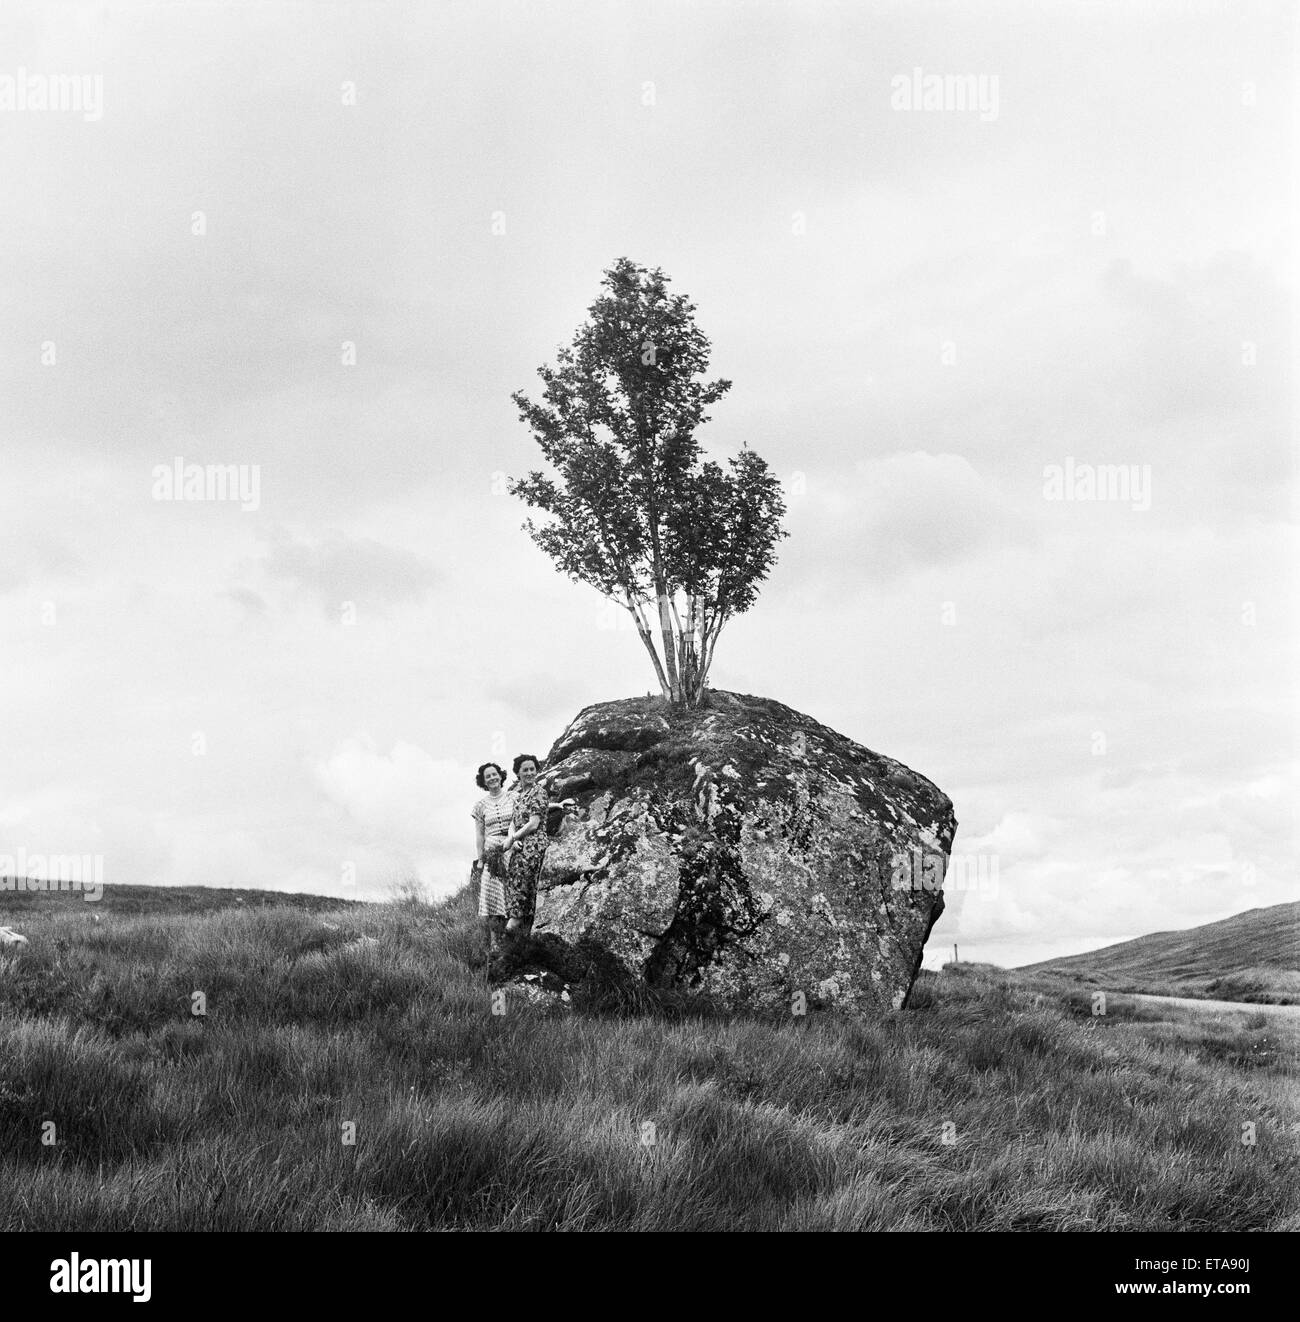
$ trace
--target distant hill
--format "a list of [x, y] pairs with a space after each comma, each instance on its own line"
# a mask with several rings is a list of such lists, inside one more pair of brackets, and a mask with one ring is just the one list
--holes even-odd
[[198, 886], [155, 886], [105, 883], [100, 900], [87, 901], [80, 891], [32, 892], [0, 889], [0, 914], [13, 920], [24, 914], [54, 907], [77, 905], [90, 912], [111, 912], [126, 915], [157, 914], [198, 914], [231, 907], [285, 906], [310, 912], [351, 907], [361, 902], [304, 893]]
[[1300, 1004], [1300, 901], [1240, 912], [1224, 920], [1182, 930], [1159, 932], [1083, 954], [1059, 958], [1024, 966], [1018, 972], [1053, 974], [1106, 985], [1118, 990], [1275, 1003]]

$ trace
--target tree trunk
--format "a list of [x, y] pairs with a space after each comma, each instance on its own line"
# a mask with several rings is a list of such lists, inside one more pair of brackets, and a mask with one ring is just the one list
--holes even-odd
[[674, 598], [670, 598], [673, 608], [673, 618], [678, 642], [679, 674], [684, 700], [687, 705], [693, 705], [694, 678], [697, 668], [697, 659], [695, 645], [694, 617], [696, 601], [695, 597], [687, 593], [687, 624], [683, 626]]
[[664, 652], [664, 662], [670, 694], [670, 701], [675, 704], [682, 704], [683, 696], [676, 660], [676, 645], [665, 584], [662, 577], [656, 576], [656, 589], [660, 628], [663, 640]]
[[671, 702], [673, 701], [672, 691], [665, 674], [664, 669], [654, 645], [652, 634], [636, 604], [629, 598], [626, 607], [633, 618], [639, 635], [651, 658], [663, 696]]
[[658, 521], [660, 515], [653, 503], [647, 512], [651, 546], [651, 573], [658, 604], [659, 620], [664, 649], [664, 661], [670, 693], [670, 701], [676, 705], [682, 703], [683, 697], [676, 661], [676, 646], [669, 608], [667, 585], [661, 552]]
[[697, 682], [698, 692], [691, 705], [697, 705], [703, 695], [708, 674], [712, 661], [717, 639], [725, 622], [725, 618], [716, 621], [711, 633], [705, 629], [700, 664], [698, 671]]

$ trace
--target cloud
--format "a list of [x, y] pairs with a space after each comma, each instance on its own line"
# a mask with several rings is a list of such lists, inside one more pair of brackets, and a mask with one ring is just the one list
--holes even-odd
[[955, 454], [915, 451], [857, 464], [862, 484], [860, 542], [870, 563], [886, 574], [917, 567], [950, 564], [991, 543], [1020, 542], [1030, 535], [1030, 527], [965, 458]]
[[488, 680], [485, 695], [488, 701], [500, 703], [515, 712], [526, 713], [535, 721], [568, 721], [577, 715], [580, 707], [591, 701], [588, 682], [572, 673], [533, 671], [517, 677], [497, 674]]
[[474, 838], [469, 810], [478, 793], [473, 784], [473, 769], [451, 759], [438, 759], [413, 744], [398, 740], [389, 754], [379, 753], [369, 739], [356, 738], [345, 741], [328, 759], [315, 766], [316, 779], [329, 798], [342, 807], [376, 841], [428, 851], [433, 847], [468, 852]]
[[[790, 703], [930, 776], [955, 798], [961, 835], [1000, 853], [999, 898], [966, 892], [969, 932], [1072, 944], [1133, 934], [1245, 901], [1243, 864], [1255, 867], [1255, 904], [1285, 898], [1295, 852], [1291, 792], [1271, 789], [1289, 752], [1294, 691], [1292, 512], [1288, 79], [1293, 61], [1285, 13], [1138, 16], [1086, 6], [998, 21], [926, 10], [847, 14], [835, 34], [782, 6], [738, 26], [728, 5], [700, 6], [688, 50], [667, 7], [553, 15], [521, 7], [510, 35], [474, 8], [393, 3], [361, 40], [346, 5], [305, 26], [275, 7], [176, 7], [38, 25], [0, 9], [14, 65], [106, 71], [103, 125], [21, 116], [5, 124], [12, 176], [0, 213], [15, 258], [0, 275], [0, 382], [6, 401], [5, 483], [0, 484], [0, 621], [13, 644], [0, 659], [0, 803], [25, 805], [24, 838], [100, 845], [131, 879], [336, 888], [355, 862], [355, 893], [375, 894], [388, 870], [411, 866], [463, 881], [474, 766], [501, 748], [542, 752], [581, 704], [646, 691], [651, 675], [634, 633], [605, 629], [598, 594], [566, 582], [518, 529], [525, 510], [493, 493], [493, 473], [526, 471], [538, 456], [508, 397], [582, 320], [604, 266], [622, 251], [666, 268], [715, 346], [714, 373], [736, 382], [700, 438], [728, 454], [748, 441], [784, 479], [807, 477], [759, 607], [727, 626], [713, 678]], [[975, 48], [1004, 81], [998, 123], [890, 110], [891, 75]], [[1043, 468], [1065, 459], [1152, 465], [1152, 510], [1043, 501]], [[153, 502], [148, 472], [173, 459], [260, 465], [260, 509]], [[1188, 92], [1189, 67], [1229, 90], [1249, 67], [1261, 103], [1252, 109]], [[357, 82], [358, 104], [339, 104], [343, 78]]]
[[1121, 393], [1127, 414], [1143, 419], [1168, 421], [1204, 414], [1220, 416], [1236, 413], [1256, 417], [1269, 431], [1255, 437], [1248, 451], [1273, 453], [1273, 470], [1290, 456], [1283, 429], [1287, 415], [1285, 379], [1292, 365], [1285, 351], [1290, 301], [1281, 283], [1248, 255], [1221, 251], [1204, 262], [1180, 264], [1167, 274], [1142, 272], [1130, 258], [1115, 258], [1097, 280], [1104, 310], [1110, 310], [1116, 348], [1128, 345], [1128, 352], [1108, 354], [1106, 383]]
[[252, 614], [263, 616], [268, 615], [269, 607], [264, 597], [251, 589], [244, 587], [237, 586], [228, 590], [226, 595], [239, 604]]
[[[74, 576], [84, 569], [86, 561], [69, 538], [44, 528], [6, 522], [0, 529], [0, 594], [21, 589], [36, 580], [63, 579]], [[26, 524], [35, 522], [29, 515]]]
[[790, 539], [782, 543], [774, 587], [781, 593], [793, 582], [800, 597], [810, 590], [829, 597], [856, 596], [867, 586], [889, 586], [917, 571], [964, 564], [988, 551], [1033, 544], [1037, 536], [1035, 525], [963, 456], [917, 450], [855, 463], [848, 473], [809, 472], [806, 495], [791, 498]]
[[1009, 862], [1042, 857], [1047, 851], [1046, 836], [1059, 834], [1059, 824], [1042, 819], [1033, 814], [1014, 811], [1004, 815], [995, 828], [986, 834], [955, 843], [954, 848], [960, 852], [994, 854]]
[[276, 530], [271, 548], [260, 562], [266, 575], [316, 599], [327, 614], [336, 614], [343, 603], [352, 602], [359, 610], [368, 605], [383, 608], [407, 601], [420, 601], [441, 581], [437, 570], [426, 560], [409, 551], [366, 538], [354, 538], [336, 529], [314, 542]]

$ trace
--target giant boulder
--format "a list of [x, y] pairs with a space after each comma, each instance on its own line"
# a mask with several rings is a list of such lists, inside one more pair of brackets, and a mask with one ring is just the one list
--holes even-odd
[[534, 932], [546, 943], [598, 948], [652, 987], [698, 989], [735, 1008], [787, 1009], [800, 1003], [866, 1014], [905, 1005], [930, 931], [943, 909], [942, 883], [956, 825], [950, 800], [926, 778], [781, 704], [761, 698], [713, 690], [700, 710], [675, 710], [656, 697], [588, 706], [565, 730], [546, 758], [552, 799], [573, 797], [578, 808], [547, 852]]

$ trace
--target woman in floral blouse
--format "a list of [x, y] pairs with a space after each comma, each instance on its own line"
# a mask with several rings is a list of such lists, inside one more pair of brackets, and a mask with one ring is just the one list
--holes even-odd
[[510, 851], [506, 881], [507, 933], [527, 935], [531, 932], [535, 914], [538, 880], [549, 839], [543, 827], [548, 805], [548, 796], [545, 786], [539, 779], [539, 761], [533, 755], [519, 755], [511, 765], [518, 782], [514, 795], [512, 826], [506, 838], [505, 848]]

